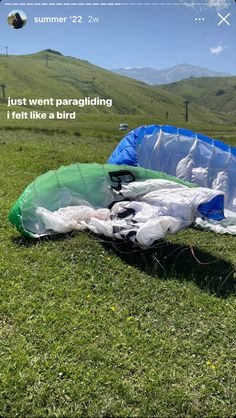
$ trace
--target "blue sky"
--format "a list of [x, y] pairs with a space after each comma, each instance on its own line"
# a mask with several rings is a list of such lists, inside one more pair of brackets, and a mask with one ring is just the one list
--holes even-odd
[[[163, 0], [158, 0], [165, 5], [150, 6], [146, 5], [108, 6], [44, 6], [14, 5], [8, 5], [7, 0], [0, 2], [0, 52], [4, 54], [4, 47], [8, 45], [10, 54], [26, 54], [49, 48], [55, 49], [65, 54], [85, 59], [104, 68], [134, 67], [151, 67], [161, 69], [184, 63], [205, 67], [215, 70], [236, 74], [236, 1], [214, 0], [198, 1], [199, 5], [191, 1], [186, 2], [179, 0], [172, 2], [180, 5], [167, 5], [171, 1]], [[23, 29], [13, 30], [6, 22], [6, 18], [9, 12], [16, 9], [23, 10], [28, 18], [27, 24]], [[46, 16], [64, 16], [68, 18], [66, 24], [34, 24], [34, 17], [44, 17]], [[75, 15], [82, 15], [83, 23], [73, 24], [69, 17]], [[223, 22], [218, 26], [221, 19], [218, 14], [219, 12], [223, 17], [230, 13], [228, 20], [230, 26]], [[99, 17], [99, 23], [87, 23], [88, 16]], [[126, 0], [125, 3], [135, 3], [135, 0]], [[194, 20], [204, 17], [204, 21]], [[115, 0], [120, 3], [124, 0]], [[72, 0], [73, 4], [79, 2]]]

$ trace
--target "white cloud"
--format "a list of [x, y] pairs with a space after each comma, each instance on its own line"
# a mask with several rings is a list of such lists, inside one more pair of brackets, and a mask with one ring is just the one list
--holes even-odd
[[216, 8], [217, 10], [218, 11], [219, 11], [226, 8], [230, 5], [228, 0], [208, 0], [208, 7], [212, 8]]
[[180, 0], [180, 4], [186, 7], [190, 7], [194, 9], [196, 9], [196, 2], [193, 1], [189, 2], [185, 1], [187, 0]]
[[194, 1], [188, 2], [184, 1], [186, 0], [181, 0], [181, 3], [185, 5], [186, 7], [190, 7], [195, 8], [195, 2]]
[[197, 11], [201, 12], [210, 8], [213, 9], [215, 8], [217, 12], [218, 11], [222, 10], [230, 6], [230, 0], [204, 0], [206, 1], [202, 0], [202, 4], [198, 4], [200, 3], [199, 0], [197, 1], [192, 1], [180, 0], [180, 4], [184, 5], [184, 6], [193, 8], [197, 13]]
[[210, 50], [211, 54], [218, 55], [222, 52], [223, 52], [224, 48], [223, 46], [218, 44], [216, 47], [210, 47]]

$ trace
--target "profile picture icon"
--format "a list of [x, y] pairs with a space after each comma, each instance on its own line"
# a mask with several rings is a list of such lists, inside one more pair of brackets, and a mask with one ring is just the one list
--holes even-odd
[[26, 15], [23, 11], [19, 10], [13, 10], [8, 14], [7, 21], [10, 26], [14, 29], [19, 29], [23, 28], [26, 24], [27, 20], [27, 16]]

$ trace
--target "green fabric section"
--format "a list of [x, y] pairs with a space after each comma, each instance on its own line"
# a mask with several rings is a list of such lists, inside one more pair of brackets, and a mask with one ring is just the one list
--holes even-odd
[[36, 212], [36, 208], [40, 206], [50, 210], [55, 211], [62, 207], [71, 205], [75, 205], [78, 198], [87, 201], [96, 208], [101, 207], [107, 208], [114, 198], [111, 192], [111, 186], [115, 187], [119, 186], [120, 182], [127, 183], [133, 180], [139, 181], [149, 179], [163, 179], [172, 181], [190, 187], [196, 187], [196, 185], [159, 172], [139, 167], [134, 167], [123, 165], [112, 165], [108, 164], [104, 165], [96, 164], [75, 164], [67, 166], [62, 166], [58, 170], [50, 171], [36, 178], [24, 191], [11, 210], [9, 215], [9, 219], [23, 235], [37, 238], [42, 235], [40, 232], [40, 227]]
[[27, 237], [34, 237], [34, 234], [30, 233], [29, 231], [25, 231], [22, 224], [22, 217], [21, 208], [26, 198], [27, 200], [27, 196], [30, 192], [32, 182], [24, 191], [16, 202], [13, 206], [9, 214], [8, 218], [13, 225], [18, 229], [20, 233]]

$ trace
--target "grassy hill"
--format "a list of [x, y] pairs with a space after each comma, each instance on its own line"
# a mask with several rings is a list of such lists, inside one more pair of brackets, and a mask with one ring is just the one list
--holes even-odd
[[[191, 102], [200, 106], [203, 106], [212, 111], [218, 111], [227, 114], [235, 119], [236, 111], [236, 77], [216, 77], [210, 78], [204, 77], [202, 78], [191, 78], [169, 84], [162, 87], [165, 91], [176, 95], [179, 97], [188, 98]], [[158, 91], [158, 86], [156, 86], [156, 91]]]
[[[113, 108], [99, 107], [93, 107], [79, 108], [80, 114], [93, 114], [97, 113], [130, 115], [134, 114], [141, 115], [155, 115], [159, 118], [164, 118], [167, 110], [171, 119], [184, 120], [184, 106], [181, 92], [170, 91], [165, 87], [151, 87], [141, 82], [118, 75], [94, 65], [86, 61], [56, 54], [52, 52], [43, 51], [38, 53], [24, 56], [7, 56], [0, 55], [0, 83], [7, 84], [6, 95], [11, 97], [42, 98], [82, 98], [87, 96], [113, 99]], [[190, 117], [192, 122], [217, 123], [226, 123], [228, 115], [220, 114], [219, 109], [207, 110], [202, 103], [195, 103], [190, 110]], [[1, 119], [5, 119], [6, 108], [5, 100], [1, 97], [0, 112]], [[45, 64], [48, 59], [48, 68]]]

